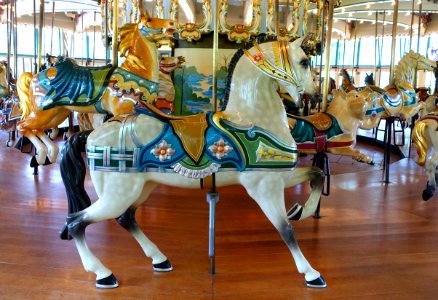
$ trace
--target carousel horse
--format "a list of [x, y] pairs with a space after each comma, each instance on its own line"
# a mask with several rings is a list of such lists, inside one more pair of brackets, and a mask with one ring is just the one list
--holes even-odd
[[381, 118], [396, 117], [403, 121], [407, 121], [425, 107], [424, 102], [418, 102], [415, 90], [412, 86], [415, 72], [419, 70], [433, 71], [437, 63], [417, 53], [410, 51], [404, 55], [394, 70], [394, 76], [389, 85], [382, 89], [376, 86], [368, 86], [378, 94], [374, 105], [371, 109], [367, 111], [366, 116], [360, 127], [362, 129], [369, 129], [374, 128], [378, 125]]
[[346, 92], [352, 91], [357, 89], [357, 88], [354, 84], [354, 80], [351, 78], [346, 69], [345, 70], [344, 68], [339, 70], [339, 75], [342, 76], [343, 80], [342, 79], [341, 89], [345, 91]]
[[58, 146], [47, 137], [44, 130], [56, 127], [66, 119], [72, 111], [91, 113], [107, 113], [113, 115], [119, 115], [133, 113], [134, 104], [139, 101], [153, 102], [157, 96], [158, 88], [158, 64], [153, 62], [158, 61], [158, 55], [156, 50], [155, 41], [169, 37], [162, 33], [162, 29], [170, 26], [170, 21], [155, 18], [151, 18], [147, 15], [142, 17], [142, 29], [136, 24], [125, 25], [121, 28], [119, 50], [121, 56], [126, 58], [120, 67], [114, 67], [110, 65], [102, 67], [85, 67], [77, 65], [73, 60], [67, 58], [44, 71], [35, 75], [28, 73], [23, 73], [18, 81], [18, 91], [23, 112], [22, 119], [18, 125], [18, 129], [22, 135], [30, 139], [36, 148], [36, 164], [42, 164], [55, 162], [59, 151]]
[[365, 86], [375, 86], [374, 74], [373, 73], [367, 74], [369, 73], [365, 73], [366, 75], [364, 80]]
[[0, 124], [0, 130], [8, 131], [8, 136], [7, 147], [11, 147], [15, 144], [16, 134], [16, 124], [20, 117], [21, 112], [17, 97], [15, 93], [15, 80], [10, 76], [11, 80], [8, 85], [8, 68], [6, 63], [2, 62], [0, 65], [0, 115], [1, 119]]
[[428, 179], [427, 182], [426, 187], [423, 191], [422, 196], [423, 200], [427, 201], [433, 196], [436, 189], [437, 182], [438, 176], [437, 178], [436, 170], [438, 163], [438, 111], [434, 111], [422, 117], [418, 120], [416, 122], [413, 129], [412, 140], [416, 148], [418, 157], [416, 161], [420, 166], [424, 167]]
[[161, 57], [159, 64], [159, 77], [158, 98], [153, 102], [154, 106], [168, 114], [174, 114], [174, 106], [175, 90], [174, 85], [172, 79], [170, 75], [176, 68], [181, 67], [185, 60], [181, 55], [177, 57]]
[[288, 114], [288, 120], [292, 135], [297, 144], [299, 152], [308, 154], [327, 153], [346, 156], [350, 156], [357, 161], [372, 164], [372, 158], [356, 149], [354, 147], [356, 143], [356, 136], [357, 130], [366, 112], [373, 104], [374, 93], [370, 88], [365, 88], [360, 91], [353, 90], [347, 93], [341, 90], [335, 90], [333, 99], [328, 107], [327, 112], [320, 112], [307, 117], [299, 117]]
[[414, 125], [412, 138], [413, 142], [416, 147], [418, 156], [417, 163], [425, 169], [428, 179], [425, 190], [423, 190], [422, 197], [425, 201], [429, 200], [434, 194], [436, 188], [437, 180], [436, 168], [438, 164], [438, 155], [437, 151], [438, 147], [438, 136], [437, 132], [438, 128], [438, 109], [437, 105], [438, 101], [438, 67], [435, 70], [435, 89], [433, 95], [427, 95], [424, 108], [419, 114], [420, 118]]
[[[153, 103], [153, 105], [162, 111], [168, 114], [174, 114], [174, 105], [175, 89], [170, 75], [172, 71], [179, 67], [181, 67], [185, 60], [183, 56], [175, 57], [170, 57], [166, 56], [161, 58], [159, 64], [159, 79], [158, 98]], [[102, 124], [106, 119], [107, 114], [87, 113], [78, 113], [77, 118], [80, 131], [92, 130]]]
[[[214, 174], [216, 187], [237, 184], [241, 184], [258, 204], [279, 233], [291, 252], [299, 272], [304, 274], [307, 287], [325, 287], [326, 283], [318, 271], [312, 268], [300, 250], [291, 224], [288, 219], [299, 220], [312, 215], [320, 198], [323, 182], [323, 173], [316, 167], [295, 168], [297, 160], [297, 148], [289, 130], [285, 110], [273, 82], [283, 86], [292, 95], [297, 98], [300, 91], [311, 93], [315, 92], [310, 72], [310, 61], [302, 47], [304, 37], [292, 42], [272, 42], [251, 44], [247, 50], [239, 49], [231, 60], [223, 110], [219, 112], [187, 116], [174, 116], [165, 114], [150, 104], [141, 102], [135, 110], [139, 113], [125, 117], [115, 117], [88, 134], [82, 133], [73, 136], [65, 146], [61, 162], [61, 172], [69, 199], [69, 213], [65, 229], [61, 231], [61, 238], [73, 237], [85, 269], [96, 274], [96, 286], [102, 288], [118, 287], [118, 283], [112, 272], [92, 253], [86, 242], [85, 231], [87, 225], [101, 221], [116, 218], [120, 225], [127, 229], [139, 243], [146, 255], [151, 258], [155, 271], [169, 271], [173, 268], [166, 256], [145, 236], [135, 221], [135, 211], [147, 198], [158, 184], [195, 189], [199, 188], [201, 178], [204, 186], [211, 181], [210, 176]], [[285, 208], [284, 189], [308, 180], [312, 182], [312, 191], [305, 205], [296, 205], [287, 213]], [[79, 150], [86, 145], [91, 178], [99, 199], [91, 205], [84, 187], [85, 166]]]

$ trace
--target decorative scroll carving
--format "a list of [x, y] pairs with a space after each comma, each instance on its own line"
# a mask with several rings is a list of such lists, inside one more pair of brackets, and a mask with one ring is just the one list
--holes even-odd
[[251, 36], [255, 36], [260, 33], [261, 23], [262, 18], [260, 4], [260, 0], [253, 0], [252, 21], [250, 25], [239, 24], [231, 25], [227, 22], [228, 4], [228, 0], [221, 0], [220, 8], [219, 13], [219, 33], [227, 33], [229, 41], [236, 41], [237, 43], [246, 42], [250, 40]]
[[199, 40], [203, 33], [207, 33], [211, 32], [212, 10], [210, 0], [204, 0], [202, 8], [203, 12], [203, 18], [202, 23], [189, 22], [184, 24], [179, 24], [177, 16], [178, 10], [179, 9], [178, 0], [172, 0], [169, 13], [169, 18], [175, 22], [175, 28], [179, 35], [180, 39], [186, 40], [190, 42], [194, 40]]

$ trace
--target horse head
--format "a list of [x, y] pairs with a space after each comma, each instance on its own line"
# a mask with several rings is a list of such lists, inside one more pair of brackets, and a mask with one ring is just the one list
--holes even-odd
[[166, 74], [170, 73], [177, 68], [182, 67], [182, 66], [185, 62], [185, 58], [182, 56], [175, 57], [167, 56], [162, 56], [159, 63], [160, 71]]
[[410, 59], [411, 65], [412, 66], [417, 70], [434, 71], [437, 65], [435, 61], [429, 59], [422, 55], [411, 50], [406, 56], [406, 57]]
[[364, 79], [365, 85], [375, 85], [375, 81], [373, 75], [375, 74], [371, 73], [369, 74], [367, 73], [366, 72], [365, 81]]
[[305, 50], [307, 46], [309, 40], [309, 36], [303, 36], [290, 43], [288, 49], [287, 53], [288, 53], [289, 66], [292, 71], [292, 74], [295, 80], [294, 84], [282, 82], [279, 82], [282, 87], [288, 92], [291, 97], [299, 102], [300, 94], [306, 93], [312, 96], [316, 93], [316, 89], [314, 81], [314, 77], [311, 71], [310, 60]]

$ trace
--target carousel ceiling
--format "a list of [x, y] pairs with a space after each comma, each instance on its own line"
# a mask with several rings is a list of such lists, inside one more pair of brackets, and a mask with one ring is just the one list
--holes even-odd
[[[349, 38], [355, 36], [392, 35], [392, 26], [394, 18], [395, 1], [391, 0], [376, 1], [352, 0], [335, 1], [340, 5], [335, 7], [333, 29], [335, 33], [334, 38], [341, 36]], [[45, 26], [51, 26], [53, 21], [54, 26], [76, 31], [101, 30], [101, 17], [100, 0], [52, 0], [44, 2], [44, 20]], [[397, 20], [397, 34], [405, 35], [418, 34], [419, 29], [423, 35], [438, 32], [438, 0], [399, 0]], [[151, 15], [160, 16], [159, 9], [167, 9], [165, 15], [169, 15], [172, 4], [177, 2], [178, 8], [176, 17], [182, 23], [202, 23], [205, 18], [204, 4], [205, 0], [178, 0], [157, 0], [143, 0], [144, 5]], [[249, 3], [260, 3], [262, 28], [270, 27], [265, 26], [269, 8], [275, 0], [228, 0], [227, 20], [231, 25], [246, 24], [251, 23], [251, 10], [254, 6]], [[40, 0], [17, 0], [17, 19], [18, 23], [34, 24], [34, 11], [37, 23], [40, 7]], [[279, 7], [280, 25], [287, 27], [295, 4], [300, 2], [302, 6], [307, 1], [279, 0]], [[309, 28], [314, 27], [317, 0], [307, 0], [309, 12], [308, 24]], [[1, 1], [0, 5], [5, 4], [11, 1]], [[122, 4], [131, 1], [119, 0]]]

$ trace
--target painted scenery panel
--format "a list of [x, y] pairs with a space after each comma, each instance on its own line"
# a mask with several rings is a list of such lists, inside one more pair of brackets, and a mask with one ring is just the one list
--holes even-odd
[[[212, 85], [212, 49], [206, 48], [175, 48], [175, 56], [184, 56], [186, 61], [183, 67], [174, 70], [175, 100], [175, 114], [180, 115], [187, 115], [213, 111]], [[226, 79], [228, 72], [228, 66], [231, 59], [235, 53], [237, 49], [219, 49], [218, 56], [219, 67], [217, 73], [217, 94], [219, 109], [222, 105], [225, 92]]]

